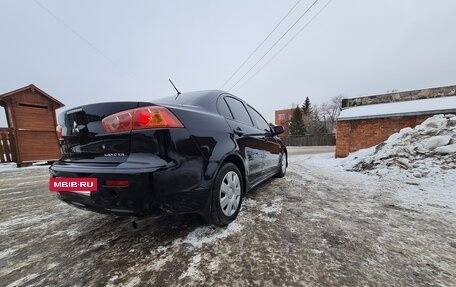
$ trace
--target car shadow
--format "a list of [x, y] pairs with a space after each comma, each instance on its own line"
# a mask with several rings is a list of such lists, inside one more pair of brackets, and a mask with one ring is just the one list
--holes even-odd
[[97, 242], [108, 242], [111, 244], [123, 242], [124, 243], [138, 241], [138, 238], [143, 237], [144, 241], [153, 240], [158, 246], [180, 238], [184, 237], [189, 233], [197, 228], [206, 225], [201, 217], [195, 214], [187, 214], [183, 215], [166, 215], [152, 218], [141, 218], [119, 217], [104, 215], [99, 215], [89, 218], [80, 223], [84, 226], [78, 226], [79, 230], [75, 236], [74, 240], [86, 246], [99, 245]]
[[[199, 215], [195, 214], [173, 215], [173, 214], [147, 218], [120, 217], [96, 214], [95, 216], [87, 217], [81, 222], [75, 223], [75, 227], [79, 229], [74, 239], [80, 244], [87, 246], [92, 246], [99, 247], [101, 243], [108, 243], [112, 246], [116, 246], [120, 248], [130, 248], [135, 245], [138, 248], [152, 248], [167, 245], [176, 240], [183, 239], [192, 232], [199, 228], [208, 227], [204, 230], [211, 234], [223, 231], [226, 227], [219, 227], [207, 225]], [[259, 197], [264, 188], [277, 179], [272, 178], [267, 180], [250, 191], [246, 196], [246, 198], [254, 199]], [[140, 243], [146, 243], [143, 247]]]

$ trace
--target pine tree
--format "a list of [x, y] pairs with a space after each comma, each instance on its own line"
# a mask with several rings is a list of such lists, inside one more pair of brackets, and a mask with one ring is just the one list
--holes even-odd
[[304, 135], [306, 131], [303, 120], [303, 117], [301, 109], [298, 105], [294, 110], [292, 114], [290, 122], [289, 129], [291, 135]]
[[312, 111], [312, 109], [309, 97], [306, 97], [304, 104], [302, 106], [303, 113], [305, 116], [310, 114]]

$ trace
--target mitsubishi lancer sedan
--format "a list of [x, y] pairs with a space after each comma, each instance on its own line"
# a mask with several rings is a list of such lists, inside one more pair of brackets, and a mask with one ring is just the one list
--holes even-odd
[[198, 213], [210, 224], [226, 225], [235, 219], [239, 213], [243, 198], [247, 192], [270, 177], [284, 177], [287, 166], [287, 150], [277, 135], [283, 132], [283, 127], [271, 125], [248, 103], [226, 92], [215, 90], [184, 93], [148, 102], [110, 102], [85, 105], [64, 112], [59, 115], [59, 127], [62, 157], [50, 167], [51, 180], [66, 180], [76, 182], [80, 179], [94, 180], [95, 185], [83, 184], [84, 189], [91, 186], [90, 190], [64, 190], [60, 184], [53, 187], [59, 199], [76, 207], [97, 212], [140, 217], [161, 215], [169, 213]]

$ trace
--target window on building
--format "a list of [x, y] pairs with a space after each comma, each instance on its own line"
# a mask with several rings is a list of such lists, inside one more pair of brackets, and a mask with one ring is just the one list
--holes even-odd
[[8, 127], [7, 119], [6, 116], [6, 112], [4, 108], [5, 107], [0, 106], [0, 127]]
[[278, 114], [278, 119], [281, 121], [285, 120], [285, 114], [281, 113], [282, 114]]

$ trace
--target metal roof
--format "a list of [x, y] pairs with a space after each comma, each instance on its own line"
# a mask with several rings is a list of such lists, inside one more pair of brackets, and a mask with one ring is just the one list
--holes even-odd
[[368, 119], [394, 117], [409, 116], [427, 114], [456, 113], [456, 96], [450, 96], [448, 97], [434, 98], [388, 103], [366, 105], [347, 108], [344, 108], [339, 115], [338, 120], [349, 120]]

